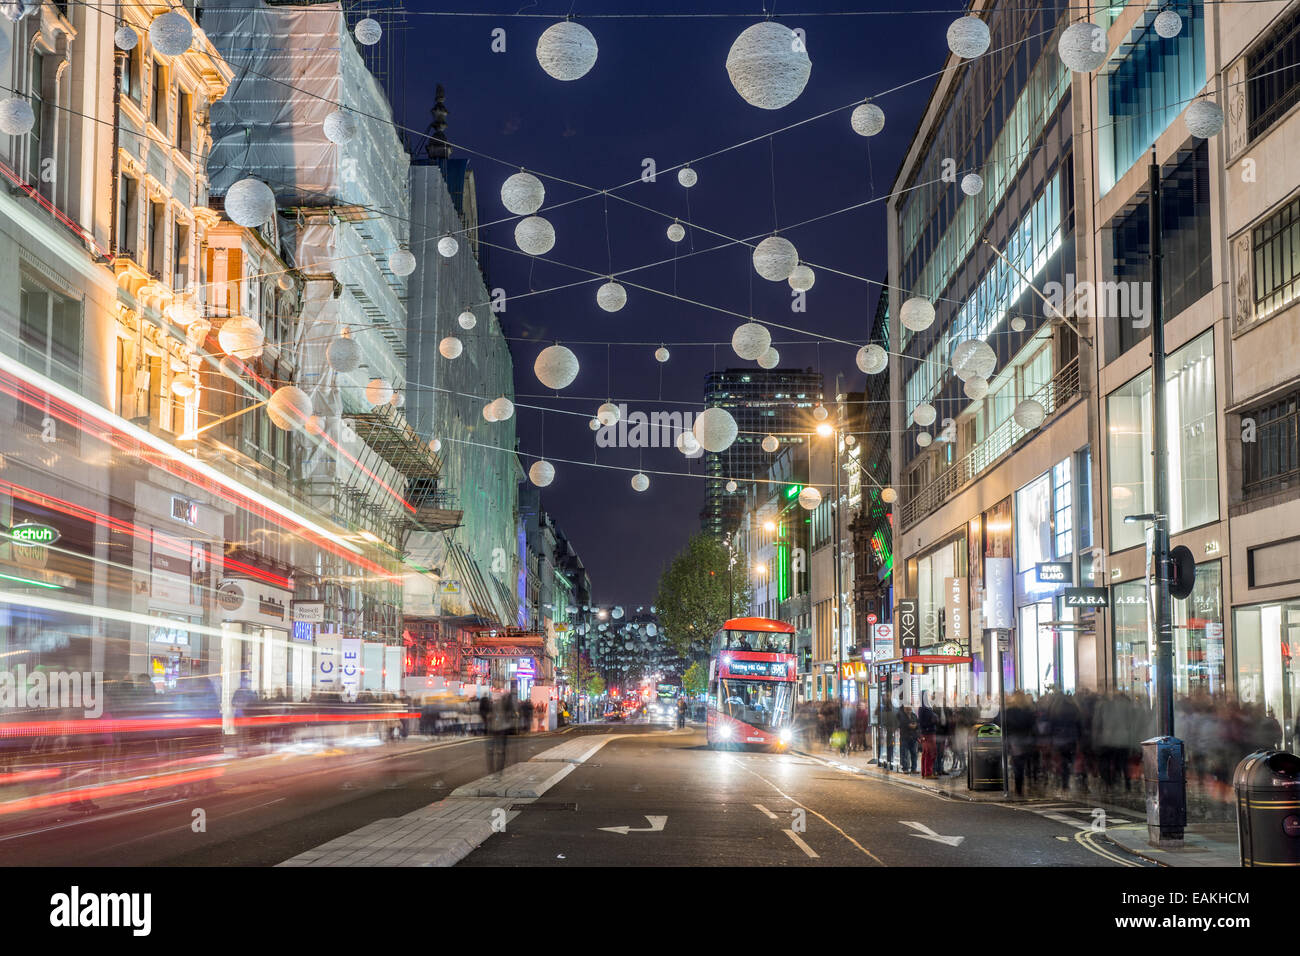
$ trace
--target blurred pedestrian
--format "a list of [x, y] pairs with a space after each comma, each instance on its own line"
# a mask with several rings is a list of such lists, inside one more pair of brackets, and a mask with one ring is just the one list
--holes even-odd
[[532, 732], [533, 728], [534, 712], [535, 708], [531, 698], [524, 700], [521, 706], [521, 720], [520, 722], [521, 732], [525, 734]]
[[918, 718], [909, 705], [903, 702], [898, 714], [899, 743], [900, 751], [900, 772], [911, 774], [917, 773], [917, 752]]
[[937, 726], [936, 714], [927, 701], [926, 693], [922, 692], [921, 703], [916, 715], [917, 716], [921, 750], [921, 775], [927, 778], [935, 776], [935, 753], [936, 747], [935, 738]]
[[1035, 737], [1035, 717], [1031, 702], [1022, 691], [1016, 691], [1008, 702], [1005, 721], [1014, 774], [1015, 790], [1017, 798], [1023, 798], [1026, 772], [1036, 746]]
[[886, 770], [892, 770], [894, 762], [895, 734], [898, 729], [898, 713], [894, 708], [891, 700], [887, 695], [881, 706], [877, 759], [883, 765]]

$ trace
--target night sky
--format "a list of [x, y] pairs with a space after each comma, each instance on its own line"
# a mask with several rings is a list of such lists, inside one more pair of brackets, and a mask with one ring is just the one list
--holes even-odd
[[[616, 194], [738, 239], [764, 236], [773, 230], [773, 153], [775, 161], [775, 223], [782, 227], [886, 194], [947, 51], [944, 30], [957, 13], [802, 17], [797, 11], [851, 11], [865, 6], [822, 0], [777, 5], [780, 23], [805, 30], [813, 72], [800, 98], [776, 112], [751, 107], [733, 90], [724, 66], [730, 44], [757, 16], [756, 4], [646, 0], [579, 2], [571, 11], [596, 37], [601, 51], [593, 70], [575, 82], [556, 81], [543, 72], [534, 56], [538, 35], [555, 20], [513, 15], [515, 2], [499, 16], [428, 16], [410, 2], [405, 25], [390, 26], [393, 94], [400, 124], [424, 131], [438, 82], [446, 87], [447, 138], [476, 170], [481, 223], [507, 218], [499, 193], [502, 181], [519, 167], [589, 186], [588, 190], [547, 179], [544, 215], [556, 228], [557, 242], [546, 258], [595, 271], [621, 270], [678, 256], [679, 261], [632, 273], [624, 281], [864, 345], [880, 287], [818, 269], [818, 264], [879, 281], [886, 276], [885, 201], [782, 233], [818, 273], [803, 314], [792, 313], [790, 287], [757, 277], [745, 245], [704, 252], [727, 241], [693, 229], [676, 245], [664, 233], [671, 220], [600, 195], [552, 211], [548, 207], [639, 178], [644, 157], [653, 157], [661, 170], [756, 136], [759, 141], [693, 164], [700, 181], [689, 191], [678, 184], [675, 171], [618, 190]], [[502, 323], [514, 354], [519, 446], [525, 468], [542, 452], [556, 464], [556, 478], [541, 499], [584, 559], [599, 603], [651, 604], [661, 568], [698, 528], [705, 483], [698, 477], [651, 476], [650, 490], [638, 495], [629, 485], [631, 473], [563, 463], [562, 459], [676, 472], [702, 469], [673, 449], [597, 449], [587, 421], [606, 397], [644, 411], [699, 410], [708, 371], [743, 365], [728, 344], [741, 319], [629, 286], [627, 307], [610, 315], [596, 306], [597, 278], [517, 252], [512, 219], [481, 230], [487, 276], [510, 297]], [[774, 329], [782, 367], [821, 369], [831, 399], [841, 372], [845, 391], [864, 387], [854, 363], [855, 348]], [[556, 339], [571, 346], [582, 364], [578, 379], [557, 398], [537, 383], [532, 365], [540, 349]], [[883, 133], [867, 140], [850, 129], [851, 103], [906, 83], [912, 84], [876, 100], [888, 117]], [[601, 14], [742, 12], [719, 18], [605, 18]], [[526, 5], [524, 14], [565, 15], [570, 2]], [[835, 108], [835, 113], [768, 139], [767, 133]], [[491, 31], [505, 29], [507, 52], [491, 53]], [[661, 341], [673, 352], [666, 366], [652, 356]], [[528, 296], [523, 293], [577, 282], [580, 286]], [[491, 5], [462, 2], [450, 8], [468, 10]]]

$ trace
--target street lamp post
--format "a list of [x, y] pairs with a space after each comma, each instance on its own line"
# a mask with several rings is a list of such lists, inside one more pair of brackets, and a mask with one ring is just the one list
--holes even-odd
[[1155, 846], [1182, 845], [1186, 818], [1186, 787], [1182, 742], [1175, 737], [1173, 686], [1173, 636], [1167, 473], [1166, 366], [1162, 292], [1162, 272], [1161, 171], [1153, 149], [1149, 170], [1150, 222], [1153, 422], [1153, 506], [1151, 542], [1153, 624], [1156, 646], [1157, 740], [1144, 742], [1144, 770], [1148, 793], [1157, 786], [1160, 799], [1147, 799], [1149, 841]]

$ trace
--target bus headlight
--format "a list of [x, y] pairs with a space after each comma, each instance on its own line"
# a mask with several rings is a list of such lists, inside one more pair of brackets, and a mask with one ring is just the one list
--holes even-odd
[[779, 734], [780, 741], [784, 744], [789, 744], [792, 740], [792, 733], [791, 729], [787, 727], [782, 729]]
[[729, 740], [732, 736], [732, 728], [728, 725], [722, 725], [719, 729], [719, 736], [723, 739]]

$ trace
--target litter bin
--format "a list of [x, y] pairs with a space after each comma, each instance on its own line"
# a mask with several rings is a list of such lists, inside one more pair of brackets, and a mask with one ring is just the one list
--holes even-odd
[[1300, 866], [1300, 757], [1287, 752], [1261, 751], [1247, 756], [1237, 765], [1234, 774], [1241, 866]]
[[1154, 846], [1182, 844], [1186, 822], [1186, 782], [1184, 764], [1184, 745], [1180, 739], [1166, 736], [1152, 738], [1142, 742], [1142, 752], [1145, 789], [1145, 800], [1149, 843]]
[[992, 791], [1004, 789], [1003, 757], [1003, 742], [1000, 727], [993, 723], [984, 723], [975, 726], [968, 747], [967, 761], [968, 773], [968, 789], [972, 791]]

